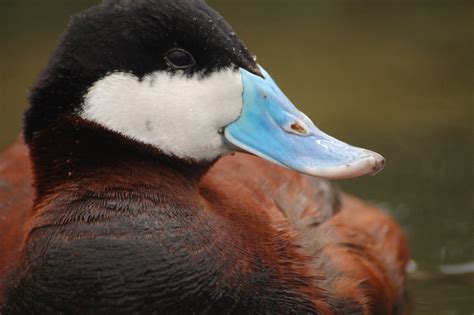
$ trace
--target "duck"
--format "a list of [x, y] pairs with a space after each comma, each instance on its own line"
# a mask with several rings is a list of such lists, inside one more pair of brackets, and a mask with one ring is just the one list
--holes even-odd
[[399, 225], [384, 211], [337, 189], [329, 180], [377, 174], [386, 163], [380, 154], [342, 142], [318, 129], [311, 120], [296, 108], [219, 13], [200, 0], [106, 0], [74, 16], [31, 91], [22, 136], [0, 155], [0, 314], [48, 313], [93, 314], [127, 313], [148, 314], [394, 314], [400, 310], [405, 293], [406, 269], [409, 258], [407, 240]]

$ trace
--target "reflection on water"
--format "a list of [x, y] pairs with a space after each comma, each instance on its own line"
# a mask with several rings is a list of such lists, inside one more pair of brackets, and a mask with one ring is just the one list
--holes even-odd
[[[313, 119], [320, 128], [346, 141], [383, 153], [388, 160], [386, 170], [378, 176], [339, 182], [343, 188], [381, 205], [393, 214], [402, 224], [410, 240], [412, 255], [418, 267], [410, 282], [410, 289], [415, 299], [415, 314], [472, 314], [474, 310], [474, 277], [472, 272], [450, 276], [445, 266], [460, 264], [468, 267], [474, 259], [474, 203], [472, 187], [473, 172], [474, 72], [474, 4], [468, 1], [303, 1], [248, 1], [208, 0], [210, 4], [221, 11], [291, 99]], [[0, 130], [0, 148], [4, 146], [18, 134], [28, 88], [46, 59], [69, 15], [97, 1], [67, 1], [3, 0], [0, 4], [1, 41], [0, 58], [1, 71]]]

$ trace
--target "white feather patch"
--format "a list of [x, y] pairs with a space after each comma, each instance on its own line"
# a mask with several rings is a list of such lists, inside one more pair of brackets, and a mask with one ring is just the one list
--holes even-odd
[[165, 72], [156, 72], [146, 76], [142, 80], [128, 73], [118, 72], [108, 75], [95, 83], [89, 90], [85, 98], [80, 116], [87, 120], [93, 121], [111, 130], [147, 144], [153, 145], [166, 153], [183, 158], [191, 158], [197, 160], [210, 160], [228, 152], [219, 131], [223, 127], [236, 120], [240, 115], [243, 105], [242, 96], [243, 88], [240, 72], [228, 69], [215, 73], [205, 78], [193, 77], [189, 78], [181, 74], [172, 74]]

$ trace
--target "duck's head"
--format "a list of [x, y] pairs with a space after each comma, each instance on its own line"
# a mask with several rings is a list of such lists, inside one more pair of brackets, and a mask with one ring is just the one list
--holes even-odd
[[200, 0], [106, 0], [102, 4], [75, 16], [33, 91], [31, 98], [31, 107], [26, 115], [25, 137], [29, 142], [36, 133], [46, 130], [53, 124], [64, 117], [73, 117], [93, 123], [120, 135], [152, 147], [169, 156], [190, 161], [212, 161], [234, 150], [243, 150], [300, 172], [328, 178], [345, 178], [378, 172], [383, 168], [384, 160], [379, 154], [344, 143], [320, 131], [307, 116], [297, 110], [264, 69], [258, 65], [252, 55], [221, 16]]

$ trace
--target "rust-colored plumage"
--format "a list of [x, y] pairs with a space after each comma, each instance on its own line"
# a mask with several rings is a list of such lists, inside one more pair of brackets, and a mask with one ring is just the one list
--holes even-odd
[[255, 203], [251, 208], [265, 213], [272, 226], [280, 230], [289, 232], [294, 237], [286, 241], [300, 244], [305, 255], [312, 257], [312, 271], [317, 273], [322, 279], [320, 286], [329, 292], [330, 298], [341, 301], [355, 301], [355, 307], [346, 302], [346, 312], [351, 312], [350, 308], [362, 306], [361, 314], [391, 314], [401, 299], [401, 295], [404, 288], [405, 268], [409, 258], [405, 237], [396, 223], [379, 209], [369, 205], [354, 197], [347, 195], [339, 196], [337, 191], [326, 181], [299, 174], [250, 155], [239, 154], [235, 156], [223, 158], [209, 173], [203, 180], [202, 185], [220, 187], [232, 194], [245, 196], [252, 199]]
[[[31, 167], [31, 163], [28, 150], [23, 141], [19, 140], [0, 155], [0, 254], [0, 292], [2, 291], [4, 276], [6, 272], [6, 268], [16, 262], [22, 245], [22, 242], [26, 232], [26, 228], [33, 202], [32, 172]], [[2, 297], [0, 293], [0, 302]]]
[[[187, 295], [191, 295], [194, 309], [206, 312], [215, 300], [215, 310], [240, 312], [244, 309], [257, 312], [267, 309], [287, 311], [301, 305], [298, 311], [325, 314], [390, 314], [396, 310], [403, 294], [408, 253], [405, 237], [396, 223], [381, 211], [351, 196], [341, 195], [326, 181], [299, 174], [246, 154], [237, 154], [220, 159], [203, 177], [197, 175], [195, 184], [181, 182], [170, 166], [154, 169], [143, 160], [126, 170], [113, 172], [114, 167], [122, 166], [127, 159], [120, 161], [91, 180], [77, 178], [79, 185], [63, 183], [40, 198], [34, 199], [30, 157], [26, 146], [20, 140], [0, 156], [0, 296], [2, 303], [19, 300], [16, 294], [29, 295], [28, 290], [38, 282], [32, 257], [50, 256], [55, 252], [46, 248], [53, 245], [60, 247], [87, 241], [100, 243], [105, 234], [103, 225], [119, 216], [123, 219], [120, 224], [138, 224], [137, 218], [146, 213], [151, 226], [136, 235], [130, 232], [114, 235], [120, 227], [108, 225], [106, 238], [120, 239], [133, 247], [136, 238], [151, 238], [155, 246], [177, 246], [166, 254], [178, 256], [165, 261], [179, 261], [170, 266], [164, 261], [154, 267], [166, 269], [156, 276], [150, 269], [144, 279], [167, 277], [166, 267], [177, 277], [176, 287], [194, 285], [202, 291], [174, 289], [172, 282], [158, 288], [177, 292], [184, 304]], [[112, 279], [116, 262], [101, 262], [99, 253], [97, 259], [84, 261], [78, 258], [77, 266], [68, 261], [64, 268], [88, 271], [92, 262], [94, 269], [106, 268]], [[123, 273], [138, 274], [146, 264], [134, 259]], [[92, 309], [76, 294], [70, 306], [64, 306], [63, 310], [77, 309], [83, 304], [85, 311]], [[122, 284], [119, 296], [134, 296], [135, 287], [127, 282]], [[158, 304], [154, 306], [166, 311], [179, 311], [187, 305]], [[48, 263], [55, 266], [66, 264], [64, 253], [59, 253]], [[282, 304], [274, 308], [264, 299], [266, 294], [277, 296]], [[165, 209], [176, 202], [171, 212], [157, 213], [144, 210], [159, 206]], [[75, 281], [83, 286], [83, 279], [69, 279], [70, 292], [76, 292]], [[98, 276], [87, 280], [107, 286], [108, 280]], [[61, 282], [54, 275], [50, 280], [61, 295]], [[79, 212], [70, 212], [65, 200], [75, 202]], [[58, 233], [58, 244], [41, 236], [43, 230], [49, 237]], [[95, 191], [89, 197], [98, 203], [89, 203], [82, 190]], [[159, 233], [153, 230], [152, 225], [166, 223]], [[258, 304], [248, 295], [261, 295]], [[40, 246], [43, 254], [35, 256], [35, 247]], [[52, 302], [44, 309], [51, 310], [59, 304]], [[206, 292], [209, 287], [209, 297], [203, 297], [197, 292]], [[25, 275], [33, 279], [30, 283], [21, 280]], [[78, 233], [78, 226], [85, 226], [83, 234]], [[5, 309], [12, 313], [20, 308], [13, 307]], [[134, 199], [120, 209], [120, 203]], [[165, 297], [165, 301], [175, 301], [176, 297]], [[195, 210], [188, 212], [190, 204], [196, 205]], [[85, 255], [90, 259], [97, 250]], [[106, 177], [110, 178], [109, 182], [99, 183]], [[144, 201], [137, 200], [143, 191]], [[35, 297], [49, 296], [40, 292]], [[187, 192], [179, 187], [190, 186]], [[218, 292], [229, 298], [221, 299]], [[188, 278], [197, 284], [186, 283]], [[148, 195], [155, 190], [155, 198]], [[281, 299], [289, 298], [287, 305]], [[118, 193], [110, 191], [112, 185]], [[38, 239], [44, 240], [45, 245], [39, 243]], [[247, 301], [245, 307], [238, 303]], [[181, 262], [180, 255], [187, 257]], [[160, 195], [160, 189], [167, 193]]]

